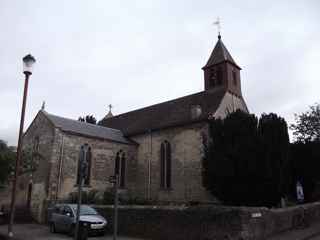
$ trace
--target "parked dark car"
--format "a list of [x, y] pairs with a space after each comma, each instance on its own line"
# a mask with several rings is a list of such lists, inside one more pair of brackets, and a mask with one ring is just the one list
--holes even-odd
[[[54, 206], [49, 218], [50, 232], [54, 233], [57, 232], [62, 232], [67, 233], [70, 235], [74, 235], [76, 222], [77, 204], [58, 204]], [[98, 214], [96, 210], [89, 206], [85, 205], [81, 205], [80, 212], [80, 221], [88, 223], [89, 229], [89, 234], [99, 234], [104, 235], [106, 228], [107, 224], [107, 220], [102, 216]]]

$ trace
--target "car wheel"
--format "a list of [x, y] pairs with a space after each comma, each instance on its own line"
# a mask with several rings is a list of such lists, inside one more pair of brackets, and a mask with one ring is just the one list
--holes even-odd
[[56, 230], [55, 225], [52, 221], [50, 224], [50, 232], [52, 233], [56, 233]]

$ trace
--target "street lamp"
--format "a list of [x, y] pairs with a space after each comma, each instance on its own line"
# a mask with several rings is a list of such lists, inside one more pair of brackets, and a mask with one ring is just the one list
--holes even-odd
[[18, 179], [20, 167], [22, 151], [22, 144], [23, 132], [25, 113], [26, 104], [29, 78], [32, 73], [32, 68], [34, 64], [36, 61], [34, 57], [29, 54], [23, 58], [23, 72], [25, 75], [25, 81], [22, 107], [20, 125], [18, 143], [17, 151], [17, 155], [15, 165], [15, 169], [12, 190], [12, 192], [10, 210], [10, 217], [8, 227], [8, 235], [9, 237], [13, 237], [13, 233], [12, 229], [14, 220], [15, 205], [16, 195], [16, 190]]

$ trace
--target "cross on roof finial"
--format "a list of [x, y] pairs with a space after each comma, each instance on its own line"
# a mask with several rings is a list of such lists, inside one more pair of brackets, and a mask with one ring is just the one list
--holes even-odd
[[45, 101], [43, 101], [41, 108], [42, 111], [46, 110], [45, 109]]
[[212, 24], [217, 26], [218, 34], [218, 39], [221, 39], [220, 30], [221, 32], [221, 23], [219, 18], [218, 16], [217, 20]]

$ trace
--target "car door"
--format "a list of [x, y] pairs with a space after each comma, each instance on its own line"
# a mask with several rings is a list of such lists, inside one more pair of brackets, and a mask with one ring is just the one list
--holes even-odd
[[73, 212], [71, 208], [71, 207], [66, 205], [65, 207], [64, 205], [64, 217], [63, 221], [65, 229], [65, 231], [69, 231], [71, 227], [72, 223], [73, 225], [74, 216]]
[[63, 205], [57, 205], [59, 206], [55, 206], [54, 211], [52, 214], [52, 221], [54, 224], [56, 231], [61, 232], [59, 231], [63, 231], [63, 225], [62, 221], [63, 211]]

